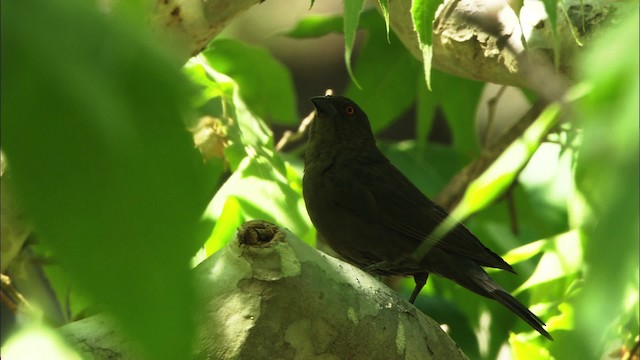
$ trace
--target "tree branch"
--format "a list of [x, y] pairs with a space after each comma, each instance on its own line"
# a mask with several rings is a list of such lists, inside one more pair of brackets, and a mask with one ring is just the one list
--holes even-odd
[[493, 142], [486, 146], [477, 159], [468, 165], [452, 178], [447, 185], [439, 194], [434, 201], [444, 208], [450, 211], [454, 208], [461, 199], [468, 185], [486, 170], [502, 153], [511, 143], [524, 133], [525, 130], [535, 121], [547, 104], [545, 101], [539, 100], [507, 131], [501, 136]]
[[[234, 240], [194, 269], [195, 284], [200, 295], [196, 317], [199, 321], [195, 352], [196, 358], [235, 359], [273, 358], [282, 359], [305, 358], [380, 359], [408, 358], [433, 359], [467, 359], [458, 347], [442, 330], [439, 325], [383, 284], [357, 268], [322, 253], [306, 245], [289, 232], [274, 225], [259, 220], [245, 223], [239, 230]], [[62, 327], [62, 332], [71, 344], [97, 359], [106, 359], [117, 353], [122, 359], [137, 359], [139, 352], [118, 330], [103, 316], [95, 316]]]
[[201, 52], [213, 38], [217, 36], [235, 17], [244, 12], [252, 6], [260, 3], [265, 0], [213, 0], [209, 1], [197, 0], [156, 0], [151, 17], [151, 25], [154, 30], [165, 35], [178, 44], [181, 50], [180, 54], [185, 61], [190, 57], [194, 56]]
[[[528, 74], [531, 67], [547, 66], [557, 61], [557, 67], [563, 74], [571, 74], [570, 60], [581, 48], [574, 36], [579, 36], [582, 43], [587, 43], [602, 25], [612, 22], [619, 13], [618, 8], [625, 5], [617, 3], [592, 0], [584, 0], [582, 5], [578, 0], [564, 1], [565, 7], [558, 10], [557, 35], [555, 39], [541, 2], [526, 2], [521, 10], [519, 18], [505, 0], [498, 0], [489, 2], [481, 0], [445, 0], [445, 4], [436, 15], [433, 37], [433, 68], [459, 76], [482, 81], [521, 87], [538, 88], [540, 84], [532, 84], [531, 78]], [[390, 23], [391, 27], [403, 43], [418, 59], [422, 59], [419, 43], [413, 27], [410, 13], [411, 1], [405, 0], [389, 1]], [[559, 55], [554, 59], [554, 52]]]

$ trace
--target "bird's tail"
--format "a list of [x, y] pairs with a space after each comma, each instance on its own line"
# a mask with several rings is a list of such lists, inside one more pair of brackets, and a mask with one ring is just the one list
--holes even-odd
[[491, 297], [500, 303], [522, 319], [538, 332], [549, 340], [553, 340], [552, 336], [542, 327], [546, 324], [521, 303], [507, 292], [501, 289], [497, 289], [491, 292]]
[[474, 264], [476, 266], [468, 266], [464, 272], [465, 276], [455, 279], [459, 284], [481, 295], [495, 300], [517, 315], [543, 336], [550, 340], [554, 340], [544, 328], [545, 323], [505, 290], [490, 277], [481, 267]]

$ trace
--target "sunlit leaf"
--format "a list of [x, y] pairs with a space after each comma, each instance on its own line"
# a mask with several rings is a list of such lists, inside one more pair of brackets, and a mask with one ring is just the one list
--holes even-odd
[[389, 36], [390, 32], [390, 24], [388, 0], [378, 0], [378, 2], [384, 18], [386, 27], [387, 41], [389, 42], [391, 41]]
[[[235, 107], [236, 120], [238, 124], [240, 138], [245, 147], [253, 147], [255, 151], [267, 151], [271, 152], [273, 148], [273, 134], [270, 128], [264, 122], [261, 118], [255, 116], [250, 110], [248, 105], [237, 96], [234, 96], [233, 103]], [[240, 89], [236, 94], [241, 93]], [[239, 90], [242, 85], [238, 85]]]
[[636, 7], [619, 23], [594, 43], [580, 65], [580, 77], [588, 93], [577, 102], [576, 118], [585, 125], [576, 170], [576, 183], [588, 206], [589, 212], [583, 225], [585, 266], [589, 269], [584, 278], [583, 288], [574, 300], [576, 324], [574, 332], [566, 341], [566, 347], [577, 348], [576, 355], [582, 358], [595, 358], [600, 357], [607, 342], [621, 337], [616, 331], [617, 325], [628, 320], [619, 317], [625, 306], [624, 299], [627, 292], [638, 292], [639, 217], [637, 200], [639, 196], [639, 148], [638, 109], [639, 87], [638, 12]]
[[559, 104], [552, 104], [543, 111], [535, 122], [497, 158], [487, 170], [469, 185], [462, 200], [454, 211], [456, 218], [462, 219], [484, 207], [501, 195], [514, 180], [517, 175], [537, 149], [548, 131], [556, 123], [560, 109]]
[[546, 321], [548, 329], [561, 330], [570, 330], [574, 329], [574, 309], [572, 305], [566, 302], [564, 302], [557, 305], [557, 309], [559, 310], [560, 314], [552, 317]]
[[438, 7], [442, 2], [442, 0], [412, 0], [411, 15], [413, 23], [420, 45], [423, 57], [423, 62], [425, 81], [428, 89], [431, 90], [431, 69], [433, 38], [433, 22], [435, 18], [435, 14]]
[[207, 71], [202, 64], [190, 61], [182, 68], [193, 84], [199, 85], [200, 89], [198, 98], [194, 101], [194, 105], [197, 107], [204, 105], [208, 101], [213, 98], [222, 96], [225, 92], [224, 88], [224, 84], [215, 81], [208, 76]]
[[567, 206], [575, 206], [577, 201], [575, 194], [572, 166], [572, 162], [576, 152], [570, 149], [564, 150], [561, 145], [545, 142], [536, 151], [518, 177], [518, 182], [535, 195], [528, 198], [532, 206], [548, 209], [540, 220], [547, 224], [567, 221]]
[[572, 231], [553, 238], [546, 241], [545, 251], [533, 275], [513, 293], [516, 294], [531, 287], [579, 272], [582, 265], [582, 247], [577, 231]]
[[511, 347], [511, 355], [513, 359], [542, 360], [549, 360], [550, 356], [549, 351], [546, 346], [538, 343], [532, 342], [530, 338], [523, 334], [511, 334], [509, 340]]
[[359, 22], [361, 12], [362, 12], [364, 4], [364, 0], [343, 0], [344, 12], [343, 10], [344, 18], [344, 26], [345, 48], [345, 64], [350, 77], [355, 84], [359, 87], [359, 83], [354, 75], [351, 64], [351, 57]]
[[215, 70], [232, 78], [238, 85], [240, 95], [245, 103], [250, 107], [251, 111], [265, 119], [280, 124], [291, 125], [297, 122], [295, 93], [293, 87], [293, 83], [289, 70], [271, 55], [267, 50], [243, 44], [231, 39], [217, 39], [210, 43], [209, 48], [202, 53]]
[[205, 244], [206, 255], [208, 256], [223, 248], [233, 237], [237, 229], [244, 221], [239, 203], [234, 196], [228, 196], [224, 205], [221, 213], [210, 237]]
[[510, 264], [513, 265], [523, 261], [525, 261], [537, 255], [543, 251], [547, 245], [548, 241], [546, 240], [540, 240], [522, 246], [514, 249], [510, 251], [506, 254], [502, 256], [505, 261]]
[[559, 104], [552, 104], [546, 108], [536, 121], [495, 160], [489, 168], [468, 186], [462, 199], [447, 218], [437, 226], [425, 241], [424, 240], [412, 254], [412, 258], [421, 259], [431, 247], [433, 242], [443, 237], [459, 222], [493, 202], [507, 189], [514, 180], [519, 171], [523, 168], [540, 144], [547, 132], [557, 119], [560, 109]]
[[241, 163], [237, 171], [232, 175], [218, 192], [211, 203], [208, 210], [213, 218], [218, 219], [228, 197], [232, 196], [236, 198], [241, 207], [244, 218], [248, 220], [253, 219], [259, 219], [271, 222], [287, 228], [297, 234], [306, 234], [309, 230], [310, 222], [300, 193], [296, 192], [290, 185], [285, 174], [281, 173], [274, 165], [272, 160], [261, 155], [247, 156]]

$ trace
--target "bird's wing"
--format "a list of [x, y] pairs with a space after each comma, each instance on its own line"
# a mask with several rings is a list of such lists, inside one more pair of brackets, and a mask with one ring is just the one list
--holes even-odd
[[430, 200], [381, 154], [378, 156], [370, 156], [365, 158], [366, 166], [358, 167], [364, 169], [358, 176], [352, 176], [348, 191], [353, 194], [358, 193], [360, 198], [367, 198], [367, 202], [353, 203], [347, 203], [341, 199], [335, 199], [341, 206], [352, 208], [354, 213], [367, 217], [368, 221], [379, 224], [385, 228], [401, 235], [410, 248], [416, 248], [426, 240], [426, 247], [436, 246], [447, 252], [456, 254], [473, 260], [480, 265], [498, 268], [513, 272], [513, 268], [499, 256], [486, 247], [465, 227], [458, 222], [450, 232], [441, 239], [435, 237], [432, 231], [449, 216], [445, 210]]

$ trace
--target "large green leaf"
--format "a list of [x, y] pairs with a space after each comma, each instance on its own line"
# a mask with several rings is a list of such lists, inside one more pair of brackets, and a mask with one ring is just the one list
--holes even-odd
[[344, 29], [343, 17], [338, 15], [309, 15], [299, 21], [294, 28], [285, 33], [287, 36], [300, 39], [320, 37], [332, 33], [342, 33]]
[[513, 293], [517, 293], [543, 283], [548, 282], [563, 277], [574, 275], [580, 271], [582, 264], [582, 248], [580, 241], [579, 234], [575, 230], [557, 236], [546, 241], [542, 240], [532, 244], [544, 243], [544, 253], [535, 271], [529, 279]]
[[201, 93], [200, 102], [205, 101], [213, 102], [214, 98], [221, 106], [214, 108], [201, 109], [206, 115], [220, 117], [225, 127], [228, 143], [224, 150], [225, 159], [232, 171], [236, 170], [243, 159], [250, 154], [262, 153], [271, 159], [274, 151], [272, 131], [260, 116], [251, 111], [250, 105], [246, 104], [242, 96], [241, 84], [223, 74], [215, 71], [205, 56], [199, 56], [190, 60], [183, 69], [196, 84], [200, 85]]
[[357, 81], [352, 70], [351, 61], [351, 57], [356, 35], [356, 31], [358, 28], [360, 17], [360, 13], [362, 12], [364, 4], [364, 0], [343, 0], [344, 27], [345, 47], [345, 64], [351, 79], [358, 85]]
[[210, 205], [208, 211], [212, 218], [219, 219], [230, 196], [234, 197], [240, 205], [239, 209], [245, 219], [260, 219], [271, 222], [287, 228], [293, 232], [303, 236], [309, 231], [310, 223], [300, 191], [299, 179], [294, 179], [298, 184], [293, 184], [286, 171], [282, 172], [276, 163], [278, 159], [265, 157], [264, 155], [255, 155], [244, 158], [238, 169], [227, 181], [216, 195]]
[[413, 141], [405, 141], [393, 144], [381, 143], [379, 145], [380, 149], [390, 161], [424, 193], [428, 196], [433, 197], [445, 186], [451, 177], [465, 165], [465, 157], [448, 147], [435, 144], [427, 144], [423, 146], [419, 142]]
[[413, 23], [418, 39], [421, 51], [422, 51], [424, 72], [426, 84], [428, 89], [431, 89], [431, 64], [433, 52], [433, 42], [432, 38], [433, 34], [433, 22], [435, 18], [435, 14], [438, 7], [442, 2], [442, 0], [412, 0], [411, 15]]
[[565, 6], [557, 0], [542, 0], [546, 13], [548, 17], [552, 38], [554, 55], [554, 64], [557, 68], [560, 64], [560, 51], [561, 51], [559, 38], [558, 33], [558, 18], [557, 14], [558, 6]]
[[387, 41], [390, 42], [390, 38], [389, 33], [390, 35], [390, 14], [389, 9], [388, 0], [378, 0], [378, 3], [385, 21], [387, 38]]
[[202, 53], [213, 69], [230, 77], [238, 84], [240, 95], [243, 100], [256, 115], [279, 124], [292, 125], [298, 121], [295, 104], [295, 95], [292, 78], [287, 68], [274, 58], [267, 50], [243, 44], [231, 39], [217, 39], [210, 43], [209, 48]]
[[[320, 37], [332, 33], [344, 33], [344, 17], [341, 15], [317, 15], [313, 14], [305, 17], [298, 21], [294, 27], [294, 28], [285, 33], [286, 36], [299, 39]], [[373, 9], [369, 9], [362, 12], [359, 16], [357, 27], [357, 29], [369, 29], [374, 24], [379, 25], [377, 12]]]
[[[210, 88], [222, 88], [219, 99], [223, 104], [220, 111], [212, 114], [225, 118], [228, 145], [224, 150], [225, 159], [233, 173], [214, 196], [204, 217], [216, 224], [205, 245], [204, 256], [211, 254], [220, 248], [231, 239], [238, 226], [245, 220], [254, 219], [262, 219], [286, 227], [297, 234], [302, 238], [309, 239], [310, 223], [302, 199], [301, 179], [274, 149], [272, 132], [260, 116], [252, 112], [241, 95], [244, 84], [221, 74], [213, 68], [206, 57], [199, 57], [190, 61], [191, 65], [186, 70], [201, 87], [205, 94], [210, 92]], [[202, 69], [208, 75], [203, 78]]]
[[[607, 344], [618, 339], [633, 339], [638, 333], [628, 333], [629, 318], [625, 317], [627, 306], [638, 308], [637, 295], [634, 301], [628, 294], [638, 294], [639, 213], [638, 209], [639, 185], [639, 145], [638, 112], [639, 85], [638, 12], [636, 7], [616, 26], [603, 35], [593, 46], [580, 65], [581, 86], [589, 91], [578, 102], [576, 118], [584, 123], [583, 137], [576, 170], [576, 184], [587, 205], [586, 214], [582, 214], [582, 226], [586, 272], [582, 289], [575, 300], [575, 329], [567, 340], [564, 352], [576, 347], [576, 356], [583, 358], [601, 358]], [[638, 317], [632, 320], [633, 327], [638, 328]]]
[[2, 146], [10, 162], [17, 189], [34, 221], [38, 238], [51, 249], [79, 286], [118, 320], [124, 330], [143, 345], [151, 359], [188, 358], [192, 344], [194, 299], [189, 274], [189, 260], [201, 239], [197, 239], [198, 222], [209, 192], [202, 160], [185, 128], [183, 115], [191, 100], [186, 81], [179, 71], [179, 63], [170, 60], [143, 29], [120, 20], [115, 14], [109, 17], [82, 2], [61, 3], [36, 0], [28, 2], [2, 2]]
[[[537, 149], [547, 133], [557, 120], [560, 109], [559, 104], [553, 103], [545, 109], [535, 122], [498, 157], [479, 177], [469, 184], [462, 199], [447, 218], [433, 232], [432, 237], [440, 238], [450, 231], [458, 222], [465, 219], [472, 214], [488, 206], [504, 193], [513, 182], [516, 176], [525, 165]], [[414, 251], [413, 256], [420, 259], [430, 248], [429, 242], [425, 241]]]
[[237, 230], [245, 220], [242, 214], [241, 206], [238, 201], [234, 196], [228, 196], [223, 206], [213, 231], [205, 244], [206, 256], [209, 256], [221, 249], [230, 241]]
[[419, 73], [419, 63], [406, 49], [394, 34], [390, 35], [391, 43], [386, 41], [384, 23], [382, 18], [374, 9], [362, 13], [362, 27], [368, 30], [368, 39], [358, 56], [355, 66], [355, 77], [359, 80], [359, 85], [351, 81], [344, 94], [356, 102], [367, 112], [374, 132], [382, 130], [404, 113], [414, 101], [416, 95], [415, 80]]
[[458, 218], [465, 218], [496, 200], [513, 182], [515, 178], [524, 167], [543, 141], [548, 131], [557, 121], [560, 109], [559, 104], [552, 104], [546, 108], [535, 122], [517, 139], [476, 179], [470, 183], [462, 199], [454, 211]]
[[471, 157], [479, 153], [480, 148], [475, 123], [475, 117], [477, 109], [484, 83], [472, 80], [462, 78], [439, 71], [432, 71], [432, 80], [433, 86], [436, 91], [427, 95], [435, 97], [444, 114], [453, 135], [453, 145], [457, 150], [467, 154]]

